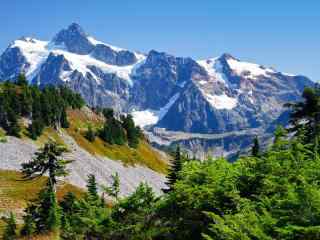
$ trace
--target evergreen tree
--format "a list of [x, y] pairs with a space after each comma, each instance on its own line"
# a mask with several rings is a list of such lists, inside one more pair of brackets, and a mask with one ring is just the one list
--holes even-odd
[[121, 124], [119, 121], [113, 118], [111, 119], [107, 119], [102, 130], [100, 132], [100, 134], [99, 134], [102, 139], [108, 143], [111, 144], [123, 145], [125, 142], [125, 134]]
[[42, 133], [44, 128], [44, 124], [41, 118], [37, 118], [36, 120], [35, 118], [29, 126], [28, 129], [29, 136], [34, 140], [35, 140], [40, 136], [41, 136]]
[[104, 108], [102, 111], [103, 114], [106, 119], [113, 119], [114, 117], [114, 110], [110, 108]]
[[85, 137], [88, 141], [93, 142], [95, 141], [95, 134], [94, 130], [93, 130], [91, 125], [89, 125], [88, 128], [87, 132], [85, 133]]
[[31, 161], [27, 163], [22, 163], [22, 172], [25, 179], [33, 179], [42, 176], [48, 172], [49, 177], [49, 181], [54, 191], [55, 191], [55, 186], [57, 182], [57, 177], [66, 176], [68, 173], [65, 166], [73, 161], [69, 161], [61, 159], [62, 154], [67, 151], [64, 146], [59, 145], [55, 142], [50, 140], [49, 142], [45, 144], [43, 148], [39, 151], [35, 153], [35, 158]]
[[50, 181], [48, 181], [46, 188], [45, 188], [39, 193], [39, 197], [36, 203], [37, 205], [36, 212], [32, 214], [36, 214], [37, 216], [35, 223], [36, 224], [37, 232], [42, 233], [48, 231], [56, 231], [59, 229], [60, 225], [61, 212], [57, 202], [55, 190], [52, 185]]
[[116, 173], [111, 175], [112, 181], [112, 185], [110, 187], [106, 186], [103, 186], [103, 191], [105, 192], [111, 197], [115, 198], [117, 200], [119, 198], [120, 188], [120, 180], [119, 175], [116, 171]]
[[23, 216], [24, 224], [20, 232], [22, 236], [28, 236], [30, 237], [36, 230], [35, 222], [36, 218], [35, 216], [36, 212], [35, 209], [36, 209], [35, 205], [29, 205], [25, 210], [25, 215]]
[[134, 121], [132, 117], [133, 116], [129, 114], [125, 117], [122, 117], [122, 124], [127, 134], [128, 145], [133, 148], [137, 148], [138, 144], [139, 144], [140, 130], [139, 128], [135, 126]]
[[180, 171], [182, 170], [182, 157], [181, 153], [180, 146], [177, 146], [175, 153], [174, 158], [168, 173], [167, 178], [167, 183], [166, 183], [169, 188], [168, 189], [164, 189], [162, 190], [166, 193], [170, 192], [174, 190], [174, 185], [179, 178]]
[[62, 128], [69, 128], [70, 125], [68, 121], [67, 116], [66, 110], [67, 109], [63, 108], [61, 114], [60, 120], [60, 124]]
[[16, 85], [23, 86], [27, 86], [28, 84], [28, 82], [25, 75], [23, 74], [19, 74], [19, 75], [16, 82], [18, 84]]
[[251, 151], [251, 155], [254, 157], [258, 157], [260, 153], [260, 147], [258, 137], [255, 137], [253, 143], [252, 149]]
[[91, 174], [89, 174], [88, 177], [87, 184], [88, 196], [89, 200], [91, 200], [95, 201], [99, 199], [98, 191], [95, 175]]
[[7, 224], [5, 228], [3, 236], [3, 240], [13, 240], [17, 239], [17, 235], [16, 231], [17, 229], [16, 220], [14, 214], [11, 212], [9, 217], [7, 218], [3, 218], [3, 219], [6, 223]]
[[19, 125], [18, 118], [17, 114], [10, 108], [9, 108], [7, 112], [8, 126], [6, 130], [7, 130], [8, 135], [11, 135], [16, 137], [20, 137], [20, 133], [21, 129]]
[[316, 84], [315, 88], [310, 88], [308, 87], [304, 89], [302, 96], [305, 99], [301, 102], [286, 105], [291, 108], [292, 112], [290, 118], [290, 122], [292, 126], [288, 131], [295, 133], [295, 135], [302, 134], [305, 143], [314, 143], [315, 139], [320, 133], [320, 86]]

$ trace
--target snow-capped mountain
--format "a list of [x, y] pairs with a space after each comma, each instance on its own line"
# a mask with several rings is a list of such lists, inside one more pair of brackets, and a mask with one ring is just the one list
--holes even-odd
[[303, 76], [286, 74], [257, 64], [241, 61], [228, 54], [224, 54], [217, 58], [196, 61], [190, 58], [176, 57], [172, 55], [152, 50], [147, 54], [131, 51], [113, 46], [99, 41], [89, 35], [77, 24], [73, 24], [55, 35], [51, 41], [42, 41], [31, 38], [22, 38], [13, 42], [0, 57], [0, 80], [13, 80], [19, 73], [24, 72], [29, 82], [42, 86], [50, 84], [65, 84], [82, 95], [90, 106], [111, 107], [119, 111], [132, 113], [137, 123], [144, 127], [148, 126], [148, 130], [159, 133], [157, 129], [164, 129], [168, 132], [183, 132], [193, 134], [221, 134], [260, 128], [270, 130], [278, 121], [285, 122], [283, 104], [289, 101], [299, 101], [303, 88], [313, 84], [311, 80]]

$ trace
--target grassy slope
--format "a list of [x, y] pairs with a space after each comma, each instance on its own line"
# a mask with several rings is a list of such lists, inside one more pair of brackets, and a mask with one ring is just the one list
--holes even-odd
[[[104, 156], [114, 160], [120, 160], [126, 165], [132, 165], [139, 164], [161, 173], [166, 173], [167, 169], [167, 161], [164, 156], [160, 154], [149, 145], [145, 139], [141, 140], [137, 149], [130, 148], [126, 145], [121, 146], [117, 145], [111, 145], [103, 141], [97, 137], [95, 141], [91, 142], [86, 139], [84, 135], [90, 124], [94, 130], [96, 130], [102, 127], [104, 123], [104, 118], [96, 114], [86, 107], [80, 110], [68, 110], [68, 119], [70, 123], [70, 127], [66, 131], [77, 143], [81, 147], [93, 155]], [[63, 140], [59, 135], [57, 131], [50, 127], [44, 128], [43, 134], [34, 142], [40, 147], [51, 138], [60, 144], [64, 144]], [[26, 120], [21, 120], [21, 129], [22, 127], [21, 136], [25, 139], [30, 139], [28, 136]], [[3, 134], [0, 130], [0, 141]]]
[[111, 145], [104, 142], [98, 138], [92, 143], [87, 140], [84, 136], [84, 134], [90, 124], [93, 129], [97, 129], [103, 126], [104, 119], [88, 110], [72, 110], [68, 111], [68, 115], [71, 128], [67, 129], [67, 133], [74, 138], [78, 145], [92, 154], [100, 156], [105, 156], [115, 160], [121, 160], [124, 164], [131, 165], [137, 164], [144, 165], [158, 172], [165, 173], [167, 168], [167, 163], [162, 156], [149, 145], [146, 140], [142, 140], [139, 145], [137, 149], [132, 149], [125, 145], [121, 146], [115, 145]]
[[[36, 180], [28, 181], [23, 181], [19, 172], [14, 171], [0, 170], [0, 215], [6, 214], [12, 211], [16, 214], [18, 223], [21, 222], [23, 212], [23, 208], [27, 207], [27, 202], [31, 200], [36, 198], [37, 195], [41, 188], [45, 185], [46, 181], [45, 177]], [[65, 183], [61, 182], [58, 187], [58, 198], [61, 199], [66, 193], [70, 191], [74, 193], [78, 196], [82, 194], [82, 190], [72, 185]], [[4, 228], [4, 222], [0, 219], [0, 236], [2, 236], [3, 226]], [[35, 239], [52, 239], [52, 237], [46, 236], [40, 236]]]

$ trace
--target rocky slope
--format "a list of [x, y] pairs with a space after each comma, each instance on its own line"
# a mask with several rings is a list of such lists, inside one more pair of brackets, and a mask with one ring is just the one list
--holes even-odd
[[[216, 134], [260, 128], [268, 135], [276, 122], [286, 123], [287, 119], [283, 118], [283, 104], [289, 101], [298, 101], [303, 87], [313, 85], [312, 81], [304, 76], [281, 73], [273, 69], [256, 64], [242, 61], [228, 54], [224, 54], [217, 58], [196, 61], [190, 58], [175, 57], [169, 54], [151, 50], [148, 54], [144, 54], [119, 48], [96, 40], [85, 32], [79, 25], [73, 24], [55, 35], [52, 40], [47, 42], [29, 38], [23, 38], [13, 42], [0, 57], [0, 80], [13, 79], [21, 72], [25, 72], [30, 83], [42, 85], [53, 84], [66, 84], [83, 96], [89, 105], [111, 107], [119, 111], [132, 113], [137, 123], [155, 134], [155, 129], [162, 128], [169, 132], [178, 132], [208, 134]], [[250, 138], [244, 140], [249, 143]]]
[[[65, 180], [82, 188], [86, 188], [86, 181], [88, 174], [95, 174], [96, 177], [99, 184], [107, 185], [111, 183], [110, 175], [118, 172], [120, 176], [121, 188], [121, 195], [126, 195], [132, 192], [142, 182], [147, 182], [158, 194], [164, 186], [165, 176], [150, 169], [144, 166], [139, 165], [131, 166], [125, 166], [121, 161], [101, 156], [93, 155], [86, 151], [77, 144], [74, 139], [64, 132], [61, 132], [60, 135], [69, 151], [64, 158], [74, 160], [70, 165], [70, 174]], [[0, 165], [0, 169], [16, 170], [20, 170], [21, 166], [21, 163], [30, 161], [39, 147], [33, 141], [24, 139], [18, 139], [14, 137], [7, 137], [7, 141], [0, 143], [0, 152], [1, 158]]]

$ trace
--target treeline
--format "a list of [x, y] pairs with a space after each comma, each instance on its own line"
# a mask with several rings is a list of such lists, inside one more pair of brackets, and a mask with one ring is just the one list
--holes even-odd
[[0, 85], [0, 125], [7, 133], [9, 135], [20, 137], [21, 133], [21, 124], [19, 124], [19, 120], [23, 117], [29, 120], [28, 132], [31, 138], [35, 139], [40, 136], [44, 128], [48, 126], [57, 127], [68, 128], [69, 125], [66, 112], [67, 108], [80, 108], [84, 105], [84, 101], [79, 94], [74, 93], [68, 88], [64, 86], [55, 87], [51, 86], [48, 86], [41, 89], [37, 86], [33, 85], [29, 86], [24, 75], [20, 75], [16, 82], [5, 82]]
[[85, 135], [85, 136], [89, 141], [93, 142], [96, 136], [100, 137], [101, 139], [110, 144], [114, 144], [121, 145], [127, 144], [133, 148], [137, 148], [139, 143], [139, 139], [143, 136], [141, 129], [137, 126], [135, 126], [134, 120], [130, 114], [122, 115], [118, 118], [116, 117], [114, 111], [111, 109], [105, 108], [103, 109], [94, 109], [96, 113], [103, 114], [105, 121], [104, 126], [100, 129], [94, 130], [90, 125]]

